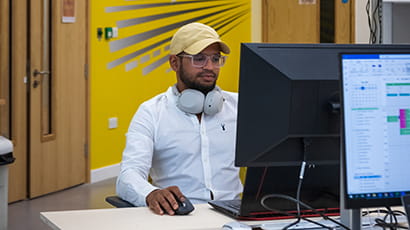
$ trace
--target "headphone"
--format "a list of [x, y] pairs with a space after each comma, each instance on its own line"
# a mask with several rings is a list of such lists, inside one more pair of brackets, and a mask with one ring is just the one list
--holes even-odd
[[175, 84], [172, 88], [173, 92], [177, 97], [177, 101], [176, 104], [178, 108], [184, 112], [194, 114], [198, 114], [203, 112], [208, 115], [213, 115], [217, 113], [221, 110], [223, 105], [224, 99], [222, 95], [221, 89], [217, 86], [205, 96], [201, 91], [193, 89], [186, 89], [180, 93]]

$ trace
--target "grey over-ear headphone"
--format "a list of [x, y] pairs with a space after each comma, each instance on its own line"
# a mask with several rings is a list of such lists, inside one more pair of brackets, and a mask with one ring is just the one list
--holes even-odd
[[194, 89], [186, 89], [180, 93], [176, 87], [176, 84], [172, 88], [173, 92], [177, 97], [177, 107], [184, 112], [194, 114], [198, 114], [203, 112], [208, 115], [213, 115], [219, 112], [222, 108], [224, 99], [221, 92], [220, 88], [217, 86], [205, 96], [202, 92]]

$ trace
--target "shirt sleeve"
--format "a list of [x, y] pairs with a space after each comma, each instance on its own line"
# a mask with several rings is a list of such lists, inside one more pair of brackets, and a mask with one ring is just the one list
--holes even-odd
[[126, 137], [126, 145], [123, 154], [120, 173], [117, 180], [116, 189], [117, 194], [123, 199], [137, 206], [147, 206], [146, 201], [146, 197], [149, 193], [158, 188], [149, 183], [148, 180], [149, 171], [152, 165], [153, 149], [154, 128], [155, 126], [153, 117], [148, 108], [145, 104], [142, 104], [134, 116], [130, 124]]

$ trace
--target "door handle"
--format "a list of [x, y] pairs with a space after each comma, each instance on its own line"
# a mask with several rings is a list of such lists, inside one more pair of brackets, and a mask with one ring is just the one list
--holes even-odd
[[34, 77], [36, 77], [38, 75], [46, 75], [50, 74], [50, 71], [40, 71], [36, 69], [35, 69], [33, 73]]

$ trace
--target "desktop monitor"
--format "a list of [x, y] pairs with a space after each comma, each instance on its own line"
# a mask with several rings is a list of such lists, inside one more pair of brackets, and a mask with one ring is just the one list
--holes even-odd
[[[410, 53], [408, 46], [402, 45], [317, 44], [280, 44], [258, 43], [242, 43], [241, 48], [238, 112], [235, 165], [245, 167], [262, 168], [269, 167], [269, 172], [274, 174], [283, 170], [294, 170], [295, 180], [289, 179], [289, 184], [280, 186], [296, 195], [299, 169], [302, 161], [306, 161], [310, 167], [306, 168], [304, 181], [301, 190], [301, 201], [308, 200], [318, 204], [315, 208], [339, 207], [340, 177], [341, 128], [340, 95], [340, 54], [345, 53], [369, 53], [373, 52], [396, 53]], [[247, 203], [255, 203], [252, 209], [260, 207], [260, 198], [265, 195], [278, 190], [274, 180], [263, 183], [252, 183], [252, 181], [259, 181], [263, 178], [275, 178], [271, 176], [260, 173], [255, 175], [247, 175], [245, 183], [245, 189], [251, 189], [243, 199], [248, 199]], [[326, 192], [331, 198], [322, 203], [321, 199]], [[406, 128], [401, 136], [409, 143]], [[405, 84], [402, 88], [404, 94], [409, 92], [409, 86]], [[403, 106], [400, 111], [409, 111], [409, 106]], [[360, 205], [367, 206], [365, 199]], [[313, 191], [324, 191], [317, 194]], [[393, 125], [392, 121], [385, 124]], [[394, 165], [398, 162], [389, 162]], [[361, 185], [366, 188], [366, 183]]]
[[346, 52], [340, 55], [341, 84], [343, 99], [343, 147], [345, 186], [344, 199], [346, 208], [355, 209], [366, 207], [376, 207], [401, 205], [400, 199], [403, 195], [410, 194], [410, 72], [410, 46], [403, 45], [399, 46], [389, 46], [384, 49], [358, 50], [354, 52]]
[[338, 60], [337, 50], [334, 46], [315, 44], [284, 44], [244, 43], [241, 48], [238, 112], [235, 165], [240, 166], [255, 167], [300, 165], [302, 160], [318, 163], [338, 164], [340, 156], [339, 139], [340, 130], [339, 99]]
[[[304, 160], [307, 164], [300, 196], [303, 202], [317, 209], [324, 210], [336, 210], [338, 214], [339, 202], [340, 182], [339, 178], [340, 172], [340, 111], [337, 48], [332, 45], [245, 43], [241, 47], [236, 153], [235, 165], [248, 167], [242, 202], [248, 204], [245, 211], [250, 213], [256, 210], [264, 210], [260, 203], [262, 197], [273, 193], [285, 195], [296, 198], [301, 165]], [[287, 201], [271, 199], [266, 204], [270, 207], [284, 211], [296, 210], [296, 203]]]

